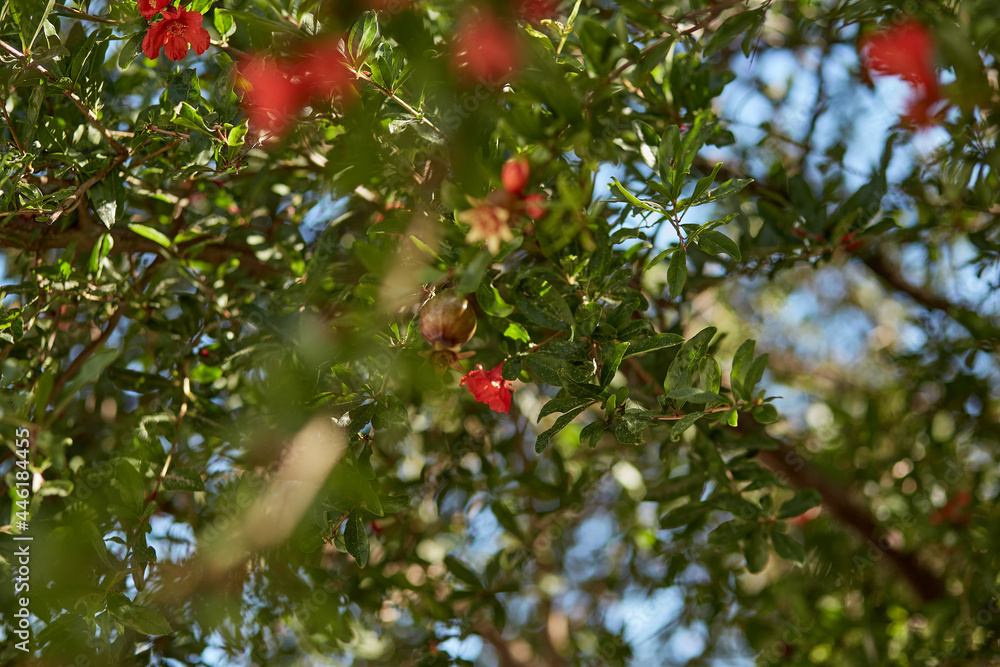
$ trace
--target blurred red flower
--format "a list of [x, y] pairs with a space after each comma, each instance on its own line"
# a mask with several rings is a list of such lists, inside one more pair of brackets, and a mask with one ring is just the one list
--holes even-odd
[[142, 48], [147, 58], [155, 60], [158, 56], [161, 48], [169, 59], [177, 61], [186, 56], [189, 46], [199, 55], [205, 52], [211, 43], [209, 33], [202, 27], [203, 17], [201, 13], [170, 6], [162, 9], [163, 19], [150, 27], [143, 41]]
[[149, 19], [161, 11], [165, 6], [169, 4], [171, 0], [138, 0], [138, 8], [141, 15], [148, 20]]
[[329, 97], [339, 92], [343, 93], [352, 90], [350, 85], [353, 80], [353, 76], [346, 63], [346, 59], [339, 45], [339, 39], [333, 39], [310, 46], [294, 71], [294, 75], [301, 79], [309, 95], [324, 98]]
[[288, 73], [274, 62], [258, 57], [254, 57], [240, 66], [240, 74], [243, 80], [242, 85], [246, 92], [243, 100], [252, 126], [269, 130], [277, 134], [283, 133], [287, 128], [291, 120], [305, 102], [305, 90], [303, 86], [292, 81]]
[[476, 368], [463, 376], [460, 382], [460, 386], [466, 386], [473, 395], [476, 401], [487, 405], [496, 412], [508, 413], [511, 405], [513, 387], [511, 382], [502, 378], [502, 364], [498, 365], [488, 372], [483, 369], [482, 365], [477, 364]]
[[291, 121], [311, 99], [328, 98], [339, 92], [344, 95], [352, 93], [353, 74], [347, 65], [337, 39], [309, 46], [299, 56], [288, 62], [280, 63], [257, 56], [244, 61], [240, 67], [241, 85], [246, 92], [243, 101], [252, 125], [280, 135], [288, 129]]
[[558, 0], [517, 0], [517, 14], [522, 18], [532, 23], [538, 23], [545, 19], [550, 19], [554, 17], [555, 11], [559, 4]]
[[903, 116], [905, 122], [918, 126], [926, 126], [936, 122], [936, 116], [931, 113], [931, 108], [942, 99], [935, 68], [934, 55], [935, 51], [933, 35], [922, 25], [913, 19], [882, 32], [863, 38], [859, 45], [866, 74], [873, 73], [898, 76], [908, 83], [915, 94]]
[[489, 14], [481, 13], [475, 16], [468, 15], [462, 20], [452, 48], [452, 64], [457, 71], [477, 80], [495, 84], [520, 67], [520, 56], [518, 50], [517, 36], [497, 18]]
[[534, 220], [538, 220], [546, 216], [547, 210], [547, 200], [544, 194], [531, 194], [524, 197], [525, 208], [525, 212], [528, 217]]

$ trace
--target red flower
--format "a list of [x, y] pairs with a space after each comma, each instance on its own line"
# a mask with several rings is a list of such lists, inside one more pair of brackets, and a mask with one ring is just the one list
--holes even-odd
[[339, 91], [345, 94], [352, 93], [353, 74], [346, 64], [345, 58], [336, 40], [313, 45], [290, 63], [277, 63], [255, 56], [240, 65], [241, 85], [247, 91], [243, 102], [247, 108], [251, 124], [258, 128], [267, 129], [276, 134], [282, 134], [294, 117], [309, 100], [315, 98], [329, 98]]
[[266, 128], [277, 134], [283, 133], [294, 115], [299, 111], [306, 100], [306, 90], [302, 85], [293, 82], [288, 73], [274, 63], [258, 57], [241, 64], [240, 71], [246, 93], [244, 100], [249, 116], [250, 124], [258, 128]]
[[498, 83], [513, 71], [519, 68], [520, 62], [516, 35], [496, 18], [487, 14], [481, 14], [472, 18], [468, 16], [462, 21], [452, 49], [452, 64], [455, 69], [470, 76], [475, 79], [492, 83]]
[[559, 3], [558, 0], [517, 0], [517, 14], [524, 19], [532, 23], [538, 23], [545, 19], [550, 19], [554, 17], [556, 9]]
[[330, 97], [338, 92], [344, 92], [352, 90], [350, 86], [354, 78], [346, 63], [346, 59], [339, 46], [339, 40], [330, 40], [326, 42], [314, 45], [306, 51], [305, 56], [295, 70], [294, 74], [300, 78], [310, 95], [325, 98]]
[[210, 35], [202, 26], [203, 17], [201, 13], [187, 10], [183, 8], [164, 7], [162, 11], [163, 19], [150, 27], [143, 41], [142, 48], [147, 58], [156, 60], [162, 47], [168, 59], [178, 61], [187, 55], [189, 43], [198, 55], [205, 52], [210, 44]]
[[525, 212], [528, 217], [534, 220], [538, 220], [544, 217], [547, 211], [546, 206], [546, 197], [542, 194], [532, 194], [524, 197], [525, 207]]
[[466, 386], [473, 395], [476, 401], [486, 404], [493, 410], [497, 412], [508, 413], [510, 409], [513, 389], [512, 383], [502, 378], [502, 364], [498, 365], [488, 372], [483, 370], [482, 365], [477, 364], [476, 368], [463, 376], [460, 382], [460, 386]]
[[899, 76], [910, 85], [915, 94], [903, 117], [905, 121], [918, 126], [926, 126], [936, 121], [930, 110], [941, 98], [934, 62], [934, 43], [932, 34], [918, 22], [911, 20], [880, 33], [862, 39], [859, 45], [866, 75], [873, 72], [878, 74]]
[[172, 0], [138, 0], [138, 8], [141, 15], [147, 20], [159, 13]]
[[519, 195], [527, 185], [530, 174], [530, 166], [526, 159], [520, 158], [513, 158], [506, 161], [503, 166], [501, 175], [504, 188], [509, 193], [515, 195]]

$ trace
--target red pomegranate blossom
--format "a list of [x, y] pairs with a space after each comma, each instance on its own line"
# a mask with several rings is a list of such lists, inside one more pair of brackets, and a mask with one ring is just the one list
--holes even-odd
[[138, 0], [138, 8], [141, 15], [148, 20], [160, 12], [165, 7], [169, 4], [171, 0]]
[[522, 18], [532, 23], [540, 23], [542, 20], [554, 18], [557, 8], [559, 4], [558, 0], [517, 0], [517, 14]]
[[914, 94], [903, 117], [904, 122], [923, 127], [936, 123], [940, 114], [932, 114], [932, 109], [942, 98], [936, 73], [934, 59], [935, 50], [933, 36], [924, 26], [913, 19], [882, 32], [863, 38], [859, 44], [864, 70], [868, 73], [898, 76], [909, 84]]
[[347, 65], [337, 39], [308, 46], [301, 55], [283, 63], [257, 56], [245, 60], [240, 64], [241, 86], [245, 91], [243, 103], [247, 110], [251, 125], [281, 135], [287, 130], [292, 120], [309, 101], [330, 98], [336, 94], [351, 95], [353, 75]]
[[147, 58], [154, 60], [158, 58], [161, 47], [169, 59], [179, 61], [187, 55], [189, 45], [199, 55], [205, 52], [211, 43], [209, 33], [202, 27], [203, 17], [201, 13], [170, 6], [162, 8], [163, 19], [150, 27], [143, 41], [142, 48]]
[[303, 87], [293, 82], [286, 71], [273, 62], [257, 57], [245, 62], [240, 68], [240, 73], [243, 79], [242, 85], [246, 92], [244, 99], [251, 125], [258, 128], [264, 128], [281, 135], [287, 128], [291, 120], [298, 112], [306, 100]]
[[452, 65], [459, 73], [480, 81], [499, 83], [520, 67], [520, 59], [516, 34], [495, 17], [487, 13], [481, 13], [475, 16], [467, 15], [463, 20], [456, 36], [452, 51]]
[[476, 368], [463, 376], [460, 382], [460, 386], [466, 386], [477, 402], [484, 403], [497, 412], [508, 413], [511, 405], [513, 387], [511, 382], [502, 378], [502, 364], [498, 365], [489, 371], [485, 371], [481, 365], [477, 364]]
[[524, 198], [525, 210], [525, 214], [530, 218], [534, 220], [539, 220], [545, 216], [547, 212], [546, 204], [547, 200], [544, 194], [529, 194]]

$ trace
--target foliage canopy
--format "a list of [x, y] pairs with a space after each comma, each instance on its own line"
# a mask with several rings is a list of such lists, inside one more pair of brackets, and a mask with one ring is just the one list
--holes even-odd
[[5, 532], [31, 535], [30, 652], [18, 648], [17, 541], [4, 536], [0, 661], [30, 664], [292, 664], [491, 665], [760, 664], [941, 665], [996, 664], [1000, 643], [996, 301], [1000, 155], [996, 146], [1000, 15], [994, 3], [833, 1], [334, 2], [329, 0], [83, 0], [73, 3], [1, 0], [0, 246], [5, 266], [0, 331]]

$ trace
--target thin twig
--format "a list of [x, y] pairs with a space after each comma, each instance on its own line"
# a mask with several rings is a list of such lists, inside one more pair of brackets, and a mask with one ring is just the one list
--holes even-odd
[[370, 84], [392, 100], [396, 102], [422, 123], [429, 127], [443, 139], [447, 139], [446, 135], [432, 122], [422, 113], [415, 109], [395, 94], [395, 92], [388, 89], [373, 81], [370, 76], [348, 65], [348, 69], [359, 79], [364, 81]]
[[[96, 128], [114, 150], [120, 155], [127, 155], [128, 151], [111, 136], [107, 128], [99, 121], [94, 113], [74, 91], [61, 89], [62, 94], [69, 98], [81, 112], [90, 124]], [[27, 60], [24, 66], [33, 68], [55, 84], [59, 79], [40, 64], [31, 60], [28, 56], [4, 41], [0, 39], [0, 48], [17, 58]]]
[[74, 18], [107, 24], [117, 25], [121, 22], [115, 20], [83, 12], [77, 9], [65, 6], [64, 4], [54, 3], [54, 8], [67, 13]]

